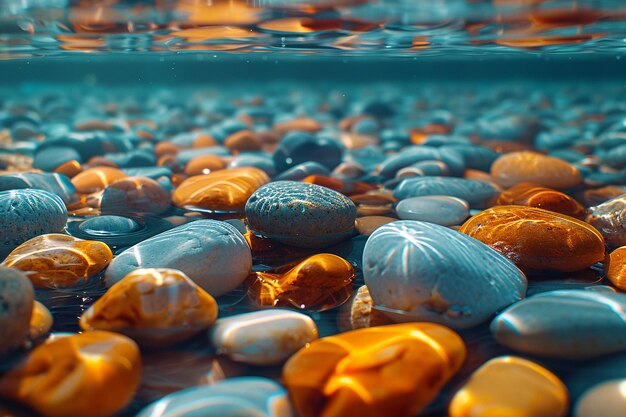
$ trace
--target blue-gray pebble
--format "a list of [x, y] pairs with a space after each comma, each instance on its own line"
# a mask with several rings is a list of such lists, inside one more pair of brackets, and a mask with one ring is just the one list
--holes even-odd
[[69, 178], [64, 175], [55, 173], [18, 172], [20, 173], [5, 174], [0, 176], [0, 191], [32, 188], [45, 190], [57, 195], [62, 198], [65, 204], [75, 199], [76, 190]]
[[436, 195], [445, 195], [460, 198], [473, 205], [479, 204], [484, 202], [498, 193], [498, 189], [491, 184], [485, 182], [460, 178], [446, 177], [413, 177], [402, 181], [394, 190], [394, 197], [401, 199], [412, 197]]

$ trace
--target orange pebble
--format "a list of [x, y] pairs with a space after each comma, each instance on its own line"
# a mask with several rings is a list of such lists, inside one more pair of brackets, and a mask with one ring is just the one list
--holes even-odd
[[217, 319], [217, 302], [179, 270], [163, 268], [147, 268], [134, 270], [114, 285], [83, 314], [80, 320], [80, 325], [83, 330], [107, 330], [122, 333], [130, 337], [142, 345], [163, 345], [175, 343], [187, 339], [208, 328]]
[[491, 173], [497, 183], [505, 187], [509, 187], [519, 183], [528, 182], [549, 188], [560, 189], [576, 187], [582, 182], [582, 177], [578, 169], [566, 161], [534, 152], [525, 151], [509, 153], [501, 156], [492, 164]]
[[74, 177], [76, 175], [82, 171], [82, 167], [80, 163], [76, 160], [72, 160], [64, 163], [55, 168], [54, 171], [55, 172], [65, 175], [70, 178]]
[[626, 246], [622, 246], [610, 253], [607, 265], [605, 265], [606, 275], [612, 284], [622, 291], [626, 291]]
[[181, 183], [173, 194], [173, 204], [179, 207], [197, 207], [217, 211], [242, 211], [249, 197], [260, 187], [270, 180], [265, 172], [257, 168], [246, 167], [244, 168], [234, 168], [221, 170], [205, 175], [192, 176]]
[[27, 405], [46, 417], [108, 417], [123, 409], [131, 400], [140, 381], [141, 373], [141, 361], [139, 349], [131, 339], [115, 333], [95, 331], [58, 338], [39, 346], [30, 352], [25, 359], [7, 372], [0, 379], [0, 394], [4, 397]]
[[463, 341], [454, 331], [435, 323], [406, 323], [356, 330], [316, 340], [290, 358], [283, 368], [283, 380], [295, 408], [302, 417], [413, 417], [431, 401], [439, 391], [458, 370], [465, 359], [466, 351]]
[[249, 130], [241, 130], [230, 135], [224, 140], [224, 145], [232, 151], [242, 152], [251, 151], [257, 151], [261, 150], [263, 145], [261, 141], [258, 140], [253, 132]]
[[300, 131], [312, 132], [313, 133], [320, 131], [323, 127], [321, 123], [309, 117], [305, 116], [303, 116], [290, 120], [276, 123], [274, 126], [274, 130], [282, 134], [295, 130]]
[[64, 288], [71, 287], [97, 274], [105, 268], [112, 261], [112, 253], [108, 246], [102, 242], [79, 239], [71, 236], [60, 234], [44, 234], [28, 240], [13, 250], [2, 263], [3, 265], [24, 271], [34, 286], [38, 288]]
[[212, 172], [220, 170], [225, 168], [226, 164], [224, 160], [218, 156], [214, 155], [200, 155], [190, 160], [186, 165], [184, 171], [186, 175], [192, 176], [204, 174], [208, 174]]
[[163, 141], [156, 144], [154, 150], [156, 156], [161, 157], [167, 155], [175, 155], [179, 153], [182, 148], [181, 146], [167, 141]]
[[357, 181], [345, 181], [326, 176], [318, 175], [312, 175], [303, 179], [302, 182], [323, 186], [334, 190], [348, 196], [362, 194], [377, 188], [377, 186], [363, 182]]
[[192, 146], [192, 148], [200, 148], [207, 147], [216, 146], [217, 144], [216, 140], [211, 136], [210, 135], [205, 133], [202, 133], [197, 135], [193, 141]]
[[497, 205], [519, 205], [539, 208], [559, 213], [580, 219], [584, 218], [585, 214], [585, 209], [576, 200], [564, 193], [530, 183], [520, 183], [501, 193], [497, 200]]
[[109, 167], [96, 167], [85, 170], [71, 179], [72, 184], [76, 187], [77, 192], [85, 194], [102, 190], [115, 181], [127, 177], [125, 173], [118, 169]]

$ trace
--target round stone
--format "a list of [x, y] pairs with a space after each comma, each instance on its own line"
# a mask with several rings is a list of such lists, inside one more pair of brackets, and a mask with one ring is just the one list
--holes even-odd
[[396, 213], [401, 220], [415, 220], [433, 223], [445, 226], [457, 225], [462, 223], [469, 216], [469, 203], [459, 198], [446, 196], [426, 196], [422, 197], [415, 197], [402, 200], [396, 205]]
[[250, 249], [242, 234], [233, 226], [225, 222], [213, 220], [198, 220], [177, 227], [147, 239], [131, 247], [117, 256], [106, 270], [105, 284], [109, 287], [119, 281], [133, 270], [140, 268], [168, 268], [180, 270], [211, 295], [215, 297], [228, 293], [239, 286], [246, 278], [251, 270], [252, 258]]
[[171, 205], [171, 200], [170, 193], [164, 190], [162, 186], [156, 181], [150, 178], [144, 177], [128, 177], [116, 181], [110, 185], [103, 191], [100, 202], [100, 208], [103, 213], [115, 213], [119, 214], [140, 213], [147, 213], [160, 214], [168, 210]]
[[250, 198], [246, 204], [245, 211], [248, 224], [252, 232], [263, 237], [267, 237], [288, 245], [309, 248], [315, 248], [328, 246], [346, 239], [353, 234], [356, 215], [356, 208], [353, 202], [342, 194], [327, 188], [312, 184], [289, 181], [278, 181], [266, 185], [257, 190]]
[[331, 171], [342, 162], [344, 149], [338, 140], [318, 136], [302, 131], [295, 131], [285, 135], [275, 148], [273, 156], [275, 167], [278, 172], [283, 172], [290, 168], [305, 162], [316, 162], [324, 166]]
[[490, 246], [514, 262], [521, 268], [527, 270], [545, 270], [571, 272], [585, 269], [597, 262], [603, 261], [605, 257], [605, 246], [603, 237], [597, 230], [588, 224], [574, 218], [553, 212], [536, 208], [520, 206], [496, 206], [479, 213], [463, 224], [460, 231]]
[[575, 417], [623, 417], [626, 413], [626, 380], [624, 379], [617, 379], [604, 382], [593, 387], [584, 393], [577, 401], [574, 414]]
[[0, 329], [2, 329], [2, 336], [0, 339], [0, 358], [16, 348], [25, 341], [28, 335], [31, 317], [33, 311], [34, 293], [33, 287], [25, 274], [20, 271], [2, 266], [0, 266]]
[[102, 215], [104, 216], [92, 217], [87, 219], [80, 223], [79, 229], [86, 233], [96, 236], [101, 235], [105, 236], [112, 235], [126, 234], [134, 232], [141, 229], [141, 225], [136, 221], [130, 218], [113, 215]]
[[512, 152], [499, 157], [493, 164], [491, 168], [491, 173], [497, 183], [505, 187], [509, 187], [519, 183], [528, 182], [549, 188], [560, 189], [565, 189], [575, 187], [582, 182], [582, 177], [578, 169], [569, 163], [560, 159], [529, 151], [521, 151], [519, 152]]
[[485, 182], [460, 178], [444, 177], [414, 177], [403, 180], [396, 188], [393, 193], [394, 197], [401, 199], [406, 199], [411, 197], [432, 196], [445, 196], [456, 197], [466, 201], [471, 205], [480, 204], [493, 197], [498, 193], [498, 189], [492, 185]]
[[36, 189], [20, 189], [0, 192], [0, 230], [0, 259], [4, 257], [16, 247], [31, 238], [47, 233], [53, 233], [62, 231], [66, 223], [68, 216], [64, 202], [60, 197], [47, 191]]
[[543, 187], [530, 183], [520, 183], [503, 192], [498, 196], [497, 205], [518, 205], [539, 208], [559, 213], [580, 219], [584, 218], [586, 213], [584, 207], [573, 198], [562, 192]]
[[535, 295], [511, 306], [498, 315], [491, 323], [491, 332], [499, 343], [516, 351], [528, 354], [559, 359], [588, 359], [615, 352], [626, 350], [626, 320], [623, 312], [626, 308], [626, 295], [618, 293], [611, 293], [580, 290], [556, 290]]
[[396, 218], [384, 216], [364, 216], [356, 219], [355, 226], [356, 230], [361, 234], [367, 236], [371, 235], [375, 230], [384, 225], [391, 222], [399, 220]]
[[72, 184], [76, 187], [77, 192], [84, 194], [92, 193], [103, 190], [110, 184], [116, 181], [127, 177], [128, 175], [119, 169], [102, 166], [88, 169], [78, 174], [71, 179]]
[[614, 286], [623, 291], [626, 291], [626, 245], [616, 249], [610, 253], [608, 262], [605, 266], [606, 276]]
[[363, 270], [364, 278], [376, 307], [397, 321], [427, 321], [436, 322], [458, 329], [472, 327], [487, 320], [499, 310], [523, 298], [525, 294], [527, 284], [526, 277], [513, 263], [483, 243], [448, 228], [430, 223], [413, 221], [397, 221], [380, 227], [367, 240], [363, 254]]

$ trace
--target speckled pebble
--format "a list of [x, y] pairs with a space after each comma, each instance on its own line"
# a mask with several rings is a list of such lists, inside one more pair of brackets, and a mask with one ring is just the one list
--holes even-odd
[[34, 295], [33, 287], [26, 275], [20, 271], [10, 268], [4, 266], [0, 266], [0, 329], [2, 329], [2, 336], [0, 339], [0, 358], [19, 346], [27, 337], [29, 333], [30, 322], [33, 309]]
[[363, 254], [363, 270], [364, 278], [376, 306], [397, 321], [428, 321], [437, 322], [458, 329], [471, 327], [486, 321], [499, 310], [523, 298], [525, 294], [527, 284], [526, 277], [514, 264], [492, 249], [480, 242], [448, 228], [430, 223], [413, 221], [397, 221], [383, 226], [375, 231], [368, 239]]
[[245, 209], [248, 224], [253, 233], [293, 246], [313, 248], [328, 246], [346, 239], [353, 234], [356, 215], [356, 208], [352, 201], [340, 193], [318, 185], [288, 181], [278, 181], [266, 185], [257, 190], [249, 199], [246, 204]]
[[445, 226], [458, 225], [464, 222], [469, 214], [469, 203], [459, 198], [446, 196], [426, 196], [422, 197], [415, 197], [402, 200], [396, 205], [396, 213], [401, 220], [415, 220], [433, 223]]
[[626, 295], [617, 293], [613, 294], [580, 290], [556, 290], [535, 295], [511, 306], [498, 315], [491, 323], [491, 331], [498, 342], [516, 351], [537, 356], [564, 359], [588, 359], [615, 352], [626, 350]]

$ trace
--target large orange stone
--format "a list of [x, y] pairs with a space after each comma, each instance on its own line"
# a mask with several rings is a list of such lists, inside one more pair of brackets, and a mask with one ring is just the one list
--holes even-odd
[[179, 207], [194, 207], [217, 211], [243, 211], [246, 201], [255, 191], [270, 180], [266, 173], [258, 168], [249, 167], [219, 170], [205, 175], [199, 175], [191, 177], [182, 182], [173, 194], [173, 204]]
[[84, 240], [61, 234], [44, 234], [36, 237], [25, 242], [13, 250], [1, 264], [24, 271], [35, 287], [40, 288], [65, 288], [74, 286], [101, 272], [111, 261], [113, 256], [111, 251], [107, 245], [99, 241]]
[[509, 187], [519, 183], [528, 182], [550, 188], [563, 189], [575, 187], [582, 182], [582, 177], [578, 169], [566, 161], [534, 152], [528, 151], [520, 151], [506, 154], [498, 158], [493, 164], [491, 168], [491, 174], [497, 183], [505, 187]]
[[539, 208], [563, 214], [580, 219], [584, 218], [586, 213], [584, 207], [571, 197], [562, 192], [554, 190], [530, 183], [520, 183], [501, 193], [497, 200], [497, 205], [519, 205]]
[[101, 166], [88, 169], [74, 176], [71, 180], [72, 184], [76, 187], [77, 192], [85, 194], [100, 191], [106, 188], [110, 184], [127, 176], [124, 172], [116, 168]]
[[438, 392], [458, 370], [465, 359], [466, 351], [463, 341], [454, 331], [435, 323], [407, 323], [356, 330], [314, 341], [291, 357], [283, 368], [283, 381], [288, 390], [294, 406], [302, 417], [413, 417], [436, 396]]
[[584, 269], [605, 259], [604, 238], [596, 229], [586, 223], [571, 217], [542, 209], [512, 205], [492, 207], [472, 217], [462, 225], [459, 231], [483, 242], [504, 255], [522, 269], [570, 272]]
[[187, 339], [206, 329], [216, 320], [218, 312], [216, 301], [182, 272], [174, 269], [160, 268], [136, 269], [114, 285], [81, 316], [80, 325], [83, 330], [108, 330], [122, 333], [132, 338], [142, 345], [167, 345]]
[[32, 350], [25, 359], [0, 377], [0, 396], [22, 403], [32, 408], [45, 417], [104, 417], [111, 416], [125, 407], [130, 401], [140, 381], [141, 373], [141, 361], [139, 349], [131, 339], [119, 334], [98, 331], [57, 338]]

